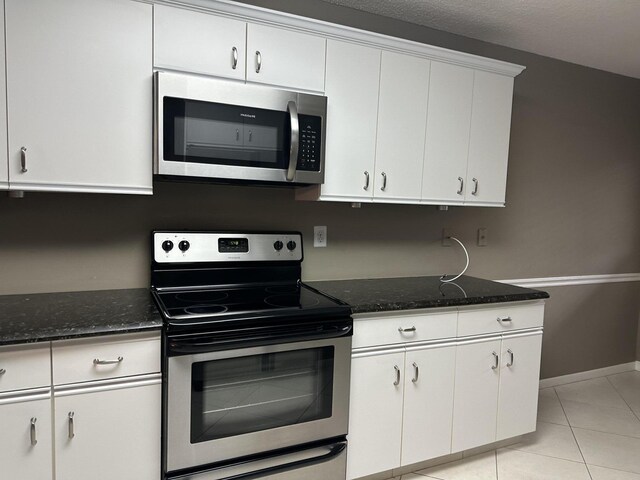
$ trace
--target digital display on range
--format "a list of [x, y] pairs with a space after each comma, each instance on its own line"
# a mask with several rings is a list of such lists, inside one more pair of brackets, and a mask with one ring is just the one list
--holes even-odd
[[248, 238], [218, 238], [218, 249], [219, 253], [247, 253], [249, 250]]

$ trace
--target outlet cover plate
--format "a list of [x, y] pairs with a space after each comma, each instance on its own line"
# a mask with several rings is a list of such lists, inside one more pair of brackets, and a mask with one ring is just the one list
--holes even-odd
[[327, 226], [314, 226], [314, 240], [313, 247], [327, 247]]

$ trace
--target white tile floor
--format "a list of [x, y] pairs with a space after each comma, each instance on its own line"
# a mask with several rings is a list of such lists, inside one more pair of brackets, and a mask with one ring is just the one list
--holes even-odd
[[523, 437], [521, 442], [499, 450], [464, 458], [460, 460], [397, 477], [393, 480], [425, 480], [429, 479], [452, 480], [640, 480], [640, 372], [634, 371], [540, 390], [537, 431]]

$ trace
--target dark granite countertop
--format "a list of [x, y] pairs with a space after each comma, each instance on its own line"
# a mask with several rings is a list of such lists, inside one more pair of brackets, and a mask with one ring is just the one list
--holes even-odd
[[439, 276], [428, 276], [424, 277], [414, 277], [306, 282], [310, 286], [347, 303], [352, 307], [353, 313], [361, 313], [443, 307], [531, 300], [549, 298], [549, 294], [545, 292], [467, 276], [463, 276], [452, 283], [441, 283]]
[[4, 345], [120, 333], [135, 332], [162, 328], [162, 320], [149, 289], [125, 289], [115, 290], [54, 293], [0, 296], [0, 345]]

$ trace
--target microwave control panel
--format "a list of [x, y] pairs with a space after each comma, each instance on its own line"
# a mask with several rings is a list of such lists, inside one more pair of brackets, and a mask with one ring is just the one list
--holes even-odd
[[299, 118], [300, 138], [297, 165], [297, 170], [308, 171], [320, 171], [321, 156], [322, 122], [322, 118], [318, 116], [313, 116], [300, 114]]

